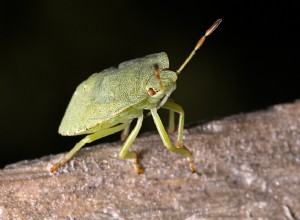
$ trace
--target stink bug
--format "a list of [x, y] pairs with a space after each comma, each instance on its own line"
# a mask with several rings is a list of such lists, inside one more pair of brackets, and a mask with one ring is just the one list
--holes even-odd
[[[123, 131], [120, 137], [125, 141], [119, 152], [119, 157], [125, 159], [132, 159], [134, 167], [137, 173], [141, 173], [142, 171], [137, 162], [137, 153], [128, 151], [136, 137], [141, 127], [143, 119], [143, 110], [150, 110], [153, 119], [163, 143], [169, 150], [187, 157], [191, 172], [195, 172], [195, 168], [192, 155], [188, 149], [183, 145], [184, 111], [182, 107], [174, 102], [168, 99], [172, 92], [175, 90], [177, 77], [196, 52], [202, 45], [205, 40], [218, 26], [223, 20], [219, 19], [210, 27], [197, 43], [194, 49], [176, 72], [169, 70], [169, 61], [166, 53], [163, 52], [149, 55], [145, 57], [124, 62], [115, 67], [109, 68], [98, 73], [92, 75], [78, 86], [68, 106], [59, 128], [59, 134], [69, 136], [88, 134], [87, 136], [77, 143], [74, 148], [63, 157], [60, 161], [53, 165], [50, 171], [55, 172], [61, 165], [65, 163], [82, 147], [86, 144], [119, 131]], [[177, 140], [172, 144], [157, 112], [159, 108], [169, 109], [170, 113], [169, 131], [174, 131], [174, 112], [179, 113], [179, 119]], [[130, 123], [137, 117], [137, 123], [130, 133]]]

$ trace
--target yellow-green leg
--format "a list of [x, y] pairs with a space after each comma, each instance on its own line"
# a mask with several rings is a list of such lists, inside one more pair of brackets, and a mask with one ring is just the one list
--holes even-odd
[[121, 124], [107, 129], [96, 132], [85, 137], [74, 146], [59, 162], [55, 163], [50, 170], [50, 172], [54, 172], [62, 165], [72, 158], [75, 153], [87, 143], [90, 143], [96, 140], [109, 135], [115, 133], [124, 129], [128, 126], [127, 122], [126, 124]]
[[121, 137], [121, 141], [125, 141], [128, 137], [130, 130], [130, 122], [127, 127], [122, 131], [121, 135], [120, 139]]
[[[176, 129], [175, 126], [175, 112], [173, 110], [169, 110], [169, 120], [168, 133], [170, 134], [174, 134]], [[164, 108], [163, 106], [162, 108]]]
[[[179, 147], [173, 146], [164, 127], [160, 118], [157, 112], [157, 110], [158, 109], [154, 108], [150, 110], [153, 117], [154, 121], [160, 136], [162, 140], [165, 147], [167, 147], [167, 149], [173, 152], [186, 156], [189, 162], [191, 172], [193, 173], [196, 171], [195, 168], [192, 155], [186, 147], [182, 145], [183, 146]], [[180, 106], [174, 103], [176, 105], [172, 105], [174, 108], [172, 110], [176, 109], [175, 106]], [[178, 124], [180, 125], [178, 126], [182, 126], [182, 130], [183, 130], [183, 125]], [[181, 138], [181, 144], [182, 142], [182, 137]], [[182, 131], [181, 131], [181, 135], [182, 135]], [[169, 107], [169, 105], [166, 106]]]
[[142, 173], [143, 171], [138, 165], [138, 158], [136, 152], [128, 152], [129, 148], [131, 147], [132, 143], [136, 138], [139, 131], [141, 127], [143, 119], [143, 114], [142, 114], [138, 117], [137, 122], [137, 124], [136, 125], [127, 138], [119, 152], [119, 158], [126, 159], [132, 159], [133, 161], [133, 165], [135, 169], [138, 174]]
[[169, 132], [173, 130], [174, 132], [175, 130], [175, 121], [174, 112], [178, 113], [179, 115], [178, 129], [178, 133], [177, 140], [175, 144], [176, 147], [181, 147], [183, 144], [183, 139], [184, 121], [184, 111], [182, 107], [174, 102], [168, 100], [162, 107], [162, 108], [170, 110], [169, 125]]
[[[174, 134], [176, 130], [175, 123], [175, 112], [169, 108], [164, 108], [167, 109], [169, 110], [169, 118], [168, 133], [173, 135]], [[167, 101], [167, 103], [163, 104], [165, 105], [170, 102], [173, 103], [174, 103], [173, 98], [171, 97], [169, 97]], [[165, 107], [163, 106], [161, 107], [163, 108]]]

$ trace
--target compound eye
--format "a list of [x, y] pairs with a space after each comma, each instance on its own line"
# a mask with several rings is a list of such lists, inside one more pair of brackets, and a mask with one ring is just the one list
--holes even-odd
[[156, 93], [156, 91], [152, 88], [151, 87], [148, 89], [148, 93], [150, 96], [154, 96]]

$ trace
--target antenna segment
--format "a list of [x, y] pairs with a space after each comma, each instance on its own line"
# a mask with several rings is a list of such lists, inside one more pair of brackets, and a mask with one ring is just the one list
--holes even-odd
[[219, 20], [215, 21], [213, 25], [206, 31], [205, 35], [203, 35], [197, 43], [194, 49], [187, 58], [177, 71], [176, 72], [178, 76], [180, 73], [193, 57], [198, 49], [201, 47], [205, 40], [207, 36], [209, 36], [219, 25], [222, 21], [222, 19], [217, 19]]

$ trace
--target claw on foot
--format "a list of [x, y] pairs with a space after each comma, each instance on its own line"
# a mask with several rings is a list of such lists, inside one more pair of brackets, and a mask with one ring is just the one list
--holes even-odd
[[[188, 157], [187, 155], [188, 162], [189, 161], [190, 170], [193, 174], [194, 172], [195, 174], [196, 170], [195, 166], [193, 162], [193, 158], [191, 153], [190, 152]], [[175, 141], [174, 144], [175, 147], [178, 148], [183, 148], [187, 149], [183, 144], [182, 142]]]
[[53, 173], [56, 171], [57, 171], [57, 169], [63, 164], [60, 162], [55, 163], [52, 167], [51, 166], [50, 172]]
[[137, 174], [142, 174], [143, 173], [143, 169], [141, 168], [140, 167], [138, 164], [133, 164], [134, 167]]
[[191, 172], [194, 173], [196, 172], [196, 169], [194, 165], [192, 157], [188, 157], [188, 158], [190, 169]]
[[141, 166], [138, 165], [138, 161], [137, 158], [133, 160], [133, 165], [135, 170], [137, 174], [139, 174], [143, 173], [143, 169], [139, 167]]

